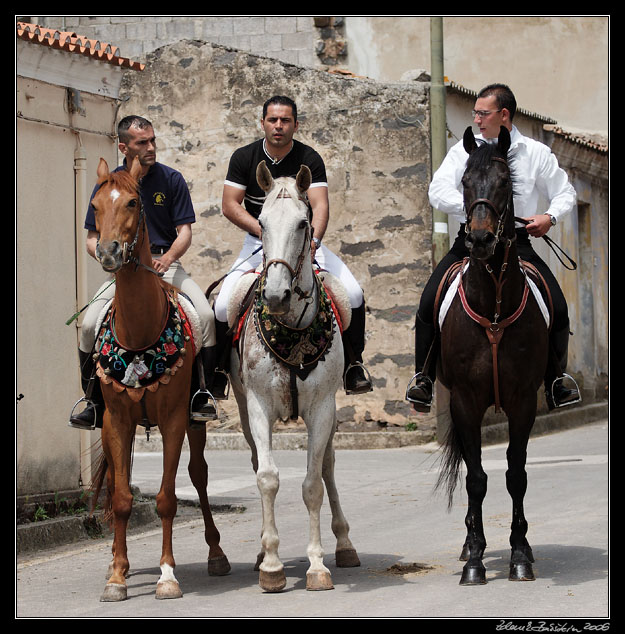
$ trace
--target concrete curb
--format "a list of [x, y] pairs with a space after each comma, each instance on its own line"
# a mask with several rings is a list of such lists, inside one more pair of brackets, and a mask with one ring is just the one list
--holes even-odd
[[[354, 449], [385, 449], [428, 444], [432, 442], [438, 442], [435, 432], [385, 430], [372, 432], [336, 432], [334, 446], [338, 450]], [[537, 417], [532, 432], [533, 436], [560, 431], [597, 421], [608, 417], [609, 403], [594, 403], [552, 412]], [[242, 432], [207, 432], [206, 448], [210, 450], [250, 450]], [[273, 450], [305, 450], [307, 446], [307, 433], [285, 431], [272, 434]], [[507, 441], [508, 437], [507, 422], [482, 427], [483, 444], [493, 444]], [[149, 442], [139, 429], [135, 441], [135, 452], [162, 452], [161, 438], [157, 431], [151, 431]], [[186, 438], [182, 450], [189, 450]]]

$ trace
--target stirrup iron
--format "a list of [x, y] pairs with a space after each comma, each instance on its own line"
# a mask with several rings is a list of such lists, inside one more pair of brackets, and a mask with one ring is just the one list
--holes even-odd
[[[190, 406], [190, 426], [203, 426], [208, 421], [217, 419], [218, 416], [217, 411], [217, 406], [216, 401], [210, 392], [206, 389], [199, 388], [195, 393], [191, 399]], [[194, 410], [194, 406], [197, 406], [196, 400], [197, 400], [199, 396], [207, 396], [207, 401], [204, 407], [205, 407], [212, 403], [213, 412], [202, 412]]]
[[[95, 404], [91, 400], [84, 396], [75, 403], [70, 413], [69, 421], [68, 426], [75, 429], [90, 431], [94, 431], [97, 427], [97, 408]], [[92, 425], [88, 426], [76, 424], [72, 421], [76, 409], [81, 402], [84, 402], [91, 405], [94, 411], [94, 419]]]
[[[345, 391], [346, 395], [353, 394], [360, 394], [368, 392], [373, 390], [372, 384], [371, 377], [369, 372], [362, 362], [356, 361], [350, 363], [344, 373], [343, 378], [343, 384]], [[347, 376], [350, 370], [355, 367], [361, 367], [365, 375], [366, 379], [371, 387], [365, 392], [359, 392], [352, 390], [348, 390], [346, 384], [347, 380]]]
[[431, 387], [430, 393], [433, 394], [434, 385], [430, 377], [422, 372], [416, 372], [411, 379], [408, 384], [406, 389], [405, 400], [415, 404], [425, 406], [429, 408], [432, 404], [433, 396], [430, 397], [429, 401], [420, 401], [410, 397], [409, 392], [412, 386], [412, 384], [416, 382], [416, 379], [420, 377], [428, 381]]
[[[550, 392], [551, 399], [555, 408], [559, 408], [564, 407], [578, 403], [582, 401], [581, 394], [578, 384], [572, 376], [566, 373], [562, 373], [561, 375], [555, 378], [551, 385]], [[578, 395], [577, 399], [566, 402], [560, 404], [556, 404], [554, 397], [554, 388], [557, 382], [562, 382], [565, 378], [569, 379], [573, 384]]]

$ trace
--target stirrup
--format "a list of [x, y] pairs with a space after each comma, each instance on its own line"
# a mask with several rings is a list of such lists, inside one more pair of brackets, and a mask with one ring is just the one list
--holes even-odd
[[[408, 384], [406, 390], [405, 399], [410, 402], [428, 408], [428, 412], [432, 404], [433, 396], [433, 390], [434, 386], [432, 381], [430, 377], [426, 375], [421, 372], [417, 372], [411, 379]], [[431, 395], [429, 401], [418, 400], [410, 397], [409, 393], [412, 386], [412, 384], [420, 377], [426, 380], [430, 383], [431, 389], [430, 393]]]
[[[191, 427], [204, 427], [208, 421], [217, 419], [217, 405], [215, 400], [211, 393], [208, 390], [200, 388], [193, 396], [190, 403], [190, 423]], [[209, 405], [212, 400], [212, 406], [213, 412], [202, 412], [194, 410], [194, 405], [196, 405], [196, 399], [201, 395], [209, 397], [204, 407]]]
[[[564, 373], [563, 374], [555, 378], [551, 386], [549, 395], [553, 404], [554, 408], [559, 408], [564, 407], [578, 403], [582, 401], [581, 394], [577, 383], [573, 377], [568, 374]], [[569, 379], [573, 384], [578, 396], [575, 400], [573, 400], [558, 404], [555, 402], [554, 395], [554, 388], [557, 382], [562, 382], [565, 378]]]
[[[94, 431], [97, 427], [97, 408], [94, 402], [86, 397], [82, 397], [75, 403], [70, 413], [69, 421], [68, 426], [76, 429], [90, 431]], [[76, 423], [71, 419], [74, 417], [74, 413], [76, 409], [81, 402], [84, 402], [92, 406], [94, 413], [94, 419], [91, 425], [86, 424], [82, 425]], [[82, 411], [86, 411], [86, 409]]]
[[219, 374], [224, 374], [226, 386], [224, 392], [224, 397], [219, 396], [214, 398], [217, 400], [228, 400], [229, 395], [230, 391], [230, 382], [228, 374], [225, 370], [219, 369], [215, 369], [214, 374], [220, 373]]
[[[360, 394], [369, 392], [373, 390], [371, 378], [370, 374], [362, 362], [356, 361], [349, 364], [347, 368], [344, 373], [343, 380], [344, 378], [344, 388], [347, 395], [354, 394]], [[367, 389], [358, 391], [356, 390], [347, 390], [347, 376], [350, 371], [353, 367], [358, 367], [362, 368], [366, 379], [369, 385]]]

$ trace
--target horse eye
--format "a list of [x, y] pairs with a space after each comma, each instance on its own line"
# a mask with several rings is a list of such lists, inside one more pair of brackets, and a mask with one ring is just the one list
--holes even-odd
[[137, 206], [137, 199], [131, 199], [128, 204], [128, 207], [133, 208]]
[[298, 226], [298, 229], [304, 229], [306, 228], [308, 224], [306, 220], [301, 220]]

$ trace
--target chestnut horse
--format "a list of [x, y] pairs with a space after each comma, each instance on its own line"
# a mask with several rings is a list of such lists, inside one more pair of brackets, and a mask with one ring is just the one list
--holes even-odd
[[[325, 590], [333, 588], [330, 570], [324, 564], [321, 540], [320, 517], [325, 482], [332, 515], [332, 529], [336, 537], [336, 565], [340, 567], [359, 566], [360, 562], [348, 536], [349, 526], [342, 512], [334, 477], [334, 459], [333, 438], [336, 426], [335, 394], [342, 384], [344, 361], [342, 341], [328, 295], [313, 268], [310, 249], [312, 234], [309, 211], [305, 198], [311, 179], [310, 170], [303, 164], [296, 178], [281, 177], [274, 181], [264, 161], [257, 167], [257, 181], [267, 195], [260, 217], [264, 263], [253, 304], [242, 327], [238, 353], [233, 349], [230, 374], [244, 433], [252, 451], [252, 460], [262, 501], [261, 553], [258, 558], [259, 584], [266, 592], [280, 592], [286, 585], [285, 569], [278, 555], [279, 540], [274, 507], [279, 484], [279, 473], [272, 454], [272, 427], [278, 419], [302, 417], [308, 430], [307, 471], [302, 487], [303, 498], [309, 514], [309, 538], [307, 552], [310, 564], [306, 577], [306, 589]], [[238, 295], [245, 294], [246, 277], [255, 278], [255, 272], [241, 278], [229, 305], [229, 321], [236, 322], [231, 316], [239, 313]]]
[[463, 460], [467, 469], [468, 510], [465, 520], [467, 535], [461, 558], [466, 561], [460, 583], [466, 585], [487, 583], [482, 559], [486, 545], [482, 519], [482, 504], [487, 490], [487, 476], [481, 465], [481, 423], [486, 410], [493, 404], [507, 414], [509, 430], [506, 482], [512, 505], [510, 580], [534, 580], [532, 551], [526, 537], [528, 527], [523, 504], [527, 486], [526, 451], [537, 408], [537, 392], [544, 378], [548, 352], [548, 324], [533, 294], [528, 291], [527, 275], [517, 256], [513, 195], [513, 174], [508, 157], [510, 134], [503, 126], [496, 144], [486, 143], [478, 146], [470, 126], [464, 134], [464, 146], [469, 156], [462, 182], [466, 214], [466, 243], [471, 255], [463, 265], [457, 292], [442, 323], [439, 379], [450, 391], [451, 429], [446, 443], [444, 463], [439, 482], [448, 486], [450, 504]]
[[[208, 476], [203, 454], [206, 432], [189, 428], [191, 383], [193, 367], [191, 332], [183, 330], [189, 322], [183, 316], [175, 289], [161, 281], [150, 266], [152, 262], [147, 227], [140, 197], [138, 181], [141, 165], [136, 157], [128, 169], [110, 172], [106, 161], [101, 158], [97, 171], [99, 188], [92, 201], [99, 239], [95, 255], [104, 270], [115, 275], [116, 289], [106, 328], [102, 330], [96, 348], [98, 367], [105, 407], [101, 434], [105, 467], [100, 474], [100, 486], [105, 473], [112, 507], [114, 534], [112, 564], [101, 601], [119, 601], [127, 598], [126, 576], [129, 570], [126, 533], [133, 500], [130, 484], [133, 441], [137, 424], [147, 420], [159, 427], [163, 444], [163, 473], [160, 491], [156, 497], [157, 510], [162, 522], [163, 535], [160, 578], [156, 590], [156, 598], [177, 598], [183, 595], [174, 574], [175, 564], [172, 545], [172, 527], [177, 508], [175, 479], [185, 433], [189, 437], [190, 453], [189, 473], [199, 496], [205, 521], [205, 535], [209, 550], [209, 574], [226, 574], [230, 566], [219, 544], [220, 536], [212, 518], [206, 490]], [[136, 382], [111, 380], [110, 368], [103, 370], [104, 355], [115, 358], [119, 367], [138, 369]], [[159, 372], [171, 357], [176, 362], [160, 374], [160, 380], [144, 385], [138, 379], [145, 374], [144, 356], [159, 360]], [[136, 356], [128, 362], [127, 351]]]

